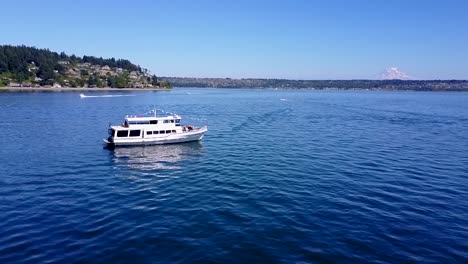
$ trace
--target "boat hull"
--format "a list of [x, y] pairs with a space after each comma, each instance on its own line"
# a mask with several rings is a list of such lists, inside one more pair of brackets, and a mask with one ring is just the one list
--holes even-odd
[[102, 139], [107, 145], [108, 147], [129, 146], [153, 145], [170, 144], [190, 142], [194, 141], [198, 141], [202, 139], [207, 130], [206, 126], [196, 131], [173, 134], [169, 136], [161, 138], [143, 138], [120, 140], [115, 140], [112, 142], [107, 139]]

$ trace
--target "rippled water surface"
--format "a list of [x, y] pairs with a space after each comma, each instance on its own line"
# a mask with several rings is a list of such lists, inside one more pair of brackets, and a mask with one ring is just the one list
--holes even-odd
[[[21, 262], [33, 263], [58, 262], [257, 263], [363, 263], [367, 262], [452, 263], [468, 263], [468, 93], [331, 92], [278, 90], [176, 89], [169, 92], [134, 92], [130, 97], [102, 97], [80, 98], [79, 93], [0, 93], [0, 165], [0, 263]], [[208, 124], [209, 131], [201, 143], [115, 149], [111, 151], [103, 148], [101, 139], [106, 137], [108, 123], [120, 124], [125, 114], [142, 114], [152, 109], [153, 104], [166, 111], [181, 114], [185, 122], [199, 125]]]

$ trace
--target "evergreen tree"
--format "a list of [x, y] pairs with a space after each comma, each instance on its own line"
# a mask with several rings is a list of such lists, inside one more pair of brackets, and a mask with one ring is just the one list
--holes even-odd
[[154, 75], [151, 77], [151, 84], [155, 86], [159, 84], [158, 80], [156, 75], [152, 74]]

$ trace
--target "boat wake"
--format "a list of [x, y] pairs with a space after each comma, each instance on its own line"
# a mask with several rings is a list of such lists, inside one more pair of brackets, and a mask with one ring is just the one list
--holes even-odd
[[92, 96], [81, 94], [80, 93], [80, 98], [95, 98], [112, 97], [121, 97], [132, 96], [136, 96], [134, 95], [125, 95], [121, 94], [111, 95], [104, 95]]

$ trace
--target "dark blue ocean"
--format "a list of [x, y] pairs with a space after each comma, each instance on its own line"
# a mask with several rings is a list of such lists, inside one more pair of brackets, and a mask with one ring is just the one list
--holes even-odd
[[[333, 91], [208, 89], [177, 89], [167, 92], [127, 92], [125, 97], [100, 97], [82, 98], [75, 92], [0, 93], [0, 263], [73, 263], [77, 262], [138, 263], [468, 263], [468, 93]], [[180, 114], [186, 124], [208, 125], [209, 131], [200, 143], [158, 146], [104, 149], [102, 139], [106, 137], [109, 123], [120, 124], [126, 114], [142, 114], [151, 110], [154, 106], [165, 111]], [[116, 95], [116, 93], [90, 92], [86, 95]]]

